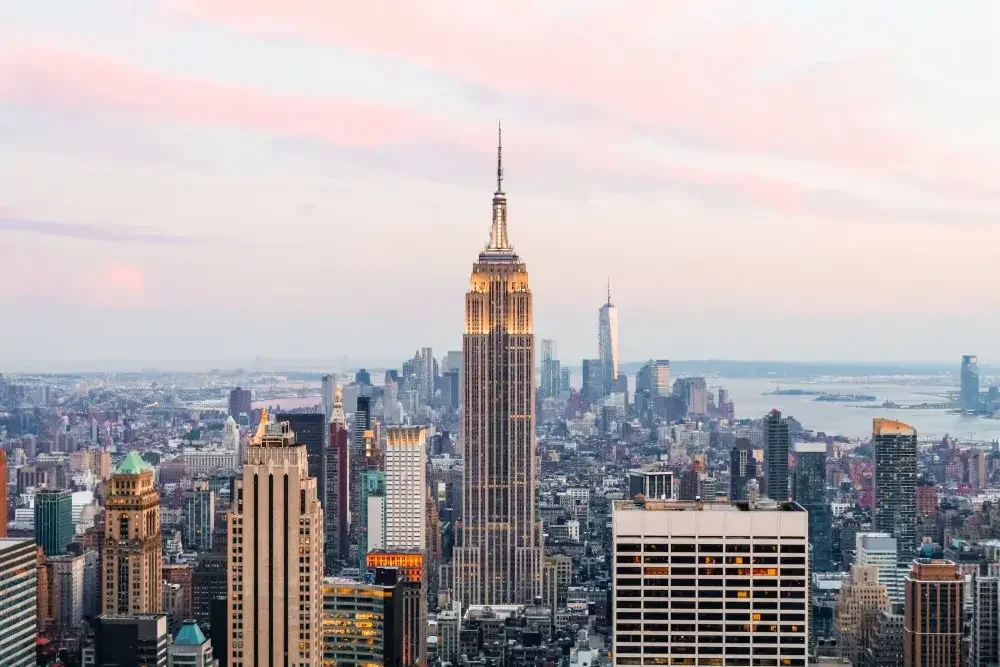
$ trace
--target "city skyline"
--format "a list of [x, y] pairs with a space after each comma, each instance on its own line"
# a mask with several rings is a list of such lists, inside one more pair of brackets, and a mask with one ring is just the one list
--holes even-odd
[[[715, 2], [664, 6], [636, 1], [613, 13], [602, 3], [439, 8], [378, 22], [379, 1], [338, 13], [307, 4], [285, 13], [274, 0], [258, 0], [239, 13], [229, 1], [156, 0], [130, 12], [123, 1], [54, 2], [9, 4], [0, 10], [0, 177], [0, 232], [16, 279], [0, 290], [0, 306], [36, 324], [0, 331], [0, 346], [24, 359], [149, 360], [151, 348], [166, 361], [252, 357], [290, 346], [309, 355], [403, 356], [415, 343], [453, 350], [462, 313], [426, 305], [455, 303], [466, 267], [461, 249], [480, 244], [484, 228], [476, 220], [497, 116], [504, 119], [523, 229], [517, 250], [535, 258], [536, 332], [558, 341], [568, 360], [589, 357], [592, 310], [611, 274], [623, 328], [621, 359], [670, 358], [940, 360], [974, 349], [988, 361], [999, 298], [964, 286], [989, 283], [996, 240], [995, 148], [1000, 141], [991, 123], [998, 92], [989, 73], [991, 4], [974, 5], [969, 15], [888, 3], [866, 8], [774, 2], [722, 13]], [[263, 300], [315, 324], [293, 333], [265, 323], [234, 338], [228, 333]], [[256, 281], [238, 268], [265, 261], [277, 246], [300, 256], [296, 269]], [[403, 279], [372, 264], [371, 247], [379, 247], [379, 266], [404, 266], [412, 253], [436, 256]], [[785, 304], [785, 314], [770, 316], [739, 336], [763, 299]], [[401, 318], [424, 327], [426, 341], [401, 341], [389, 332]], [[523, 40], [514, 52], [492, 37], [498, 25], [518, 25]], [[442, 31], [461, 38], [460, 58], [444, 40], [422, 38]], [[330, 281], [350, 285], [366, 277], [366, 289], [330, 291]], [[934, 37], [962, 30], [961, 49]], [[864, 347], [842, 344], [857, 331], [867, 331]], [[343, 328], [331, 302], [355, 320]], [[872, 264], [871, 247], [893, 247]], [[579, 266], [594, 267], [596, 275], [577, 279]], [[74, 321], [76, 336], [63, 336], [65, 320]], [[961, 263], [963, 272], [926, 270]], [[876, 318], [891, 303], [894, 318]]]

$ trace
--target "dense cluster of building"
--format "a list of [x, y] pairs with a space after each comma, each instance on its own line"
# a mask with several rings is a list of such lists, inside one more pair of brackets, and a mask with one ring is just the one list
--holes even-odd
[[[649, 360], [629, 377], [618, 357], [618, 316], [610, 294], [597, 315], [597, 358], [583, 360], [581, 387], [575, 388], [552, 340], [535, 345], [528, 268], [510, 244], [499, 150], [490, 239], [472, 267], [462, 348], [438, 358], [425, 346], [397, 369], [321, 375], [236, 371], [181, 375], [0, 377], [0, 665], [295, 667], [449, 665], [480, 667], [690, 665], [803, 666], [813, 660], [876, 666], [1000, 665], [1000, 507], [992, 490], [1000, 485], [1000, 451], [945, 440], [924, 444], [904, 422], [877, 418], [865, 442], [809, 431], [779, 411], [739, 420], [730, 393], [700, 377], [672, 377], [669, 360]], [[961, 409], [980, 413], [993, 405], [993, 390], [981, 393], [975, 357], [965, 357], [961, 369]]]

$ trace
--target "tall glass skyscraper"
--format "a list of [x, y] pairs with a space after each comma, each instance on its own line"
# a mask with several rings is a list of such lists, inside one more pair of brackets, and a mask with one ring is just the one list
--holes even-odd
[[541, 593], [543, 540], [541, 523], [535, 520], [535, 484], [537, 476], [535, 450], [534, 346], [532, 300], [526, 266], [512, 248], [507, 231], [507, 200], [502, 188], [501, 150], [498, 145], [497, 186], [494, 196], [490, 239], [474, 265], [465, 302], [465, 333], [463, 339], [463, 355], [465, 363], [463, 430], [464, 457], [462, 546], [455, 549], [454, 564], [456, 597], [464, 607], [471, 605], [525, 604]]
[[896, 420], [876, 418], [873, 422], [874, 468], [874, 487], [873, 530], [891, 535], [897, 539], [899, 565], [907, 565], [912, 561], [917, 544], [916, 529], [917, 433], [911, 426]]
[[601, 394], [606, 396], [612, 393], [614, 381], [618, 378], [618, 331], [617, 308], [611, 303], [610, 288], [610, 282], [608, 288], [607, 302], [599, 308], [598, 327], [598, 353], [601, 370]]
[[781, 417], [781, 412], [775, 409], [766, 416], [764, 422], [764, 439], [766, 447], [767, 467], [767, 487], [768, 497], [776, 501], [787, 501], [789, 497], [789, 480], [788, 465], [789, 441], [788, 420]]
[[38, 492], [35, 497], [35, 536], [36, 542], [44, 551], [47, 556], [52, 556], [66, 553], [67, 545], [73, 540], [74, 530], [72, 520], [72, 494], [68, 491], [44, 489]]
[[793, 478], [793, 499], [808, 512], [809, 539], [813, 547], [813, 556], [814, 570], [826, 571], [832, 568], [831, 558], [832, 538], [831, 534], [832, 512], [826, 500], [826, 444], [821, 442], [796, 443], [795, 450], [795, 466]]

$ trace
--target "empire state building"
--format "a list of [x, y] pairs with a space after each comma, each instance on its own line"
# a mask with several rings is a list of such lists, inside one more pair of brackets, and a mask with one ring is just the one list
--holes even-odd
[[465, 608], [469, 605], [525, 604], [541, 593], [543, 543], [541, 523], [535, 520], [535, 492], [537, 472], [535, 454], [534, 345], [531, 294], [526, 266], [510, 245], [507, 228], [507, 200], [502, 188], [502, 150], [498, 141], [497, 164], [497, 186], [492, 203], [492, 226], [489, 240], [472, 269], [469, 290], [465, 298], [465, 333], [463, 339], [464, 386], [464, 409], [462, 427], [464, 462], [463, 519], [460, 547], [455, 550], [454, 570], [456, 595]]

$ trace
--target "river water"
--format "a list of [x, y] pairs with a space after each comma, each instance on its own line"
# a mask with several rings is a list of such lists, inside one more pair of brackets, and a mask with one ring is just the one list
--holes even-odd
[[[775, 407], [787, 416], [794, 416], [806, 429], [855, 438], [870, 438], [873, 417], [885, 417], [900, 420], [916, 428], [920, 438], [940, 438], [947, 434], [965, 441], [988, 441], [1000, 438], [1000, 420], [955, 414], [939, 409], [867, 409], [858, 404], [814, 401], [815, 396], [766, 395], [776, 388], [774, 380], [763, 378], [706, 378], [710, 390], [715, 391], [720, 387], [727, 388], [734, 403], [736, 418], [760, 418]], [[793, 389], [850, 394], [856, 393], [876, 396], [875, 405], [888, 400], [900, 404], [936, 403], [947, 401], [940, 395], [958, 388], [939, 385], [895, 384], [889, 381], [867, 384], [828, 382], [797, 382], [783, 380], [780, 386], [782, 390]], [[263, 407], [289, 409], [314, 406], [320, 402], [317, 383], [317, 396], [277, 399], [252, 403], [254, 408]], [[581, 378], [577, 370], [570, 379], [573, 387], [581, 387]], [[372, 375], [372, 382], [379, 386], [384, 379]], [[630, 391], [634, 391], [634, 376], [629, 376]]]

